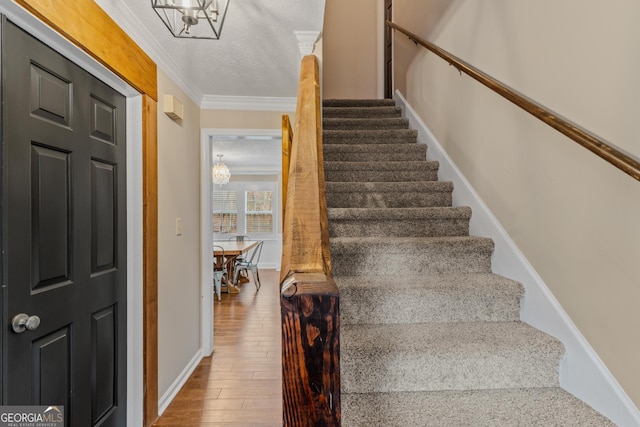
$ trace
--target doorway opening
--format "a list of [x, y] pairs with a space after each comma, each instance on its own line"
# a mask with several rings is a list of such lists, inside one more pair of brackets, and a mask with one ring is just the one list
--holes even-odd
[[[203, 129], [201, 135], [201, 224], [202, 248], [201, 252], [202, 278], [202, 354], [206, 356], [211, 354], [214, 348], [213, 317], [212, 267], [214, 263], [212, 247], [215, 240], [227, 239], [232, 234], [248, 235], [252, 238], [264, 241], [259, 268], [279, 270], [280, 266], [282, 246], [281, 191], [282, 184], [281, 167], [281, 131], [272, 129]], [[214, 193], [217, 200], [233, 197], [236, 202], [233, 207], [237, 219], [234, 228], [214, 228]], [[219, 161], [217, 154], [224, 154], [223, 161], [229, 168], [231, 173], [230, 183], [220, 186], [213, 184], [211, 176], [212, 166]], [[260, 221], [259, 223], [249, 218], [255, 213], [251, 209], [247, 210], [247, 200], [255, 200], [256, 194], [269, 200], [269, 210], [260, 213], [261, 218], [270, 216], [270, 222]]]

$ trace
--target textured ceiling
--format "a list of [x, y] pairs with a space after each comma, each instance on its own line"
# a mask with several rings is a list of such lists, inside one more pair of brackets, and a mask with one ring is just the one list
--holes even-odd
[[299, 43], [294, 31], [322, 31], [325, 0], [231, 0], [221, 34], [220, 40], [177, 39], [172, 36], [151, 7], [151, 0], [95, 0], [152, 58], [162, 71], [169, 75], [196, 103], [201, 104], [203, 96], [284, 97], [296, 97], [300, 54]]

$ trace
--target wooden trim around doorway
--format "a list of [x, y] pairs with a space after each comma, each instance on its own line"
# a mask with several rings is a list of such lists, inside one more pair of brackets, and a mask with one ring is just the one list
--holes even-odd
[[92, 0], [57, 1], [53, 0], [14, 0], [14, 2], [31, 12], [39, 19], [59, 33], [118, 76], [142, 94], [143, 200], [143, 329], [144, 341], [143, 345], [144, 369], [143, 377], [144, 397], [144, 427], [150, 427], [158, 418], [158, 343], [157, 320], [157, 255], [158, 251], [157, 230], [157, 213], [158, 209], [157, 184], [157, 66], [134, 41]]

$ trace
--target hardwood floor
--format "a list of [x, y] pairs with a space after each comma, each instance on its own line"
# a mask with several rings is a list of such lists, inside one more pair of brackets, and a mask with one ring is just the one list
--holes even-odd
[[243, 284], [239, 294], [222, 293], [222, 300], [214, 302], [214, 354], [210, 357], [204, 358], [182, 389], [155, 425], [176, 427], [185, 426], [273, 427], [282, 425], [281, 344], [279, 293], [279, 272], [272, 270], [260, 270], [262, 288], [257, 293], [253, 281]]

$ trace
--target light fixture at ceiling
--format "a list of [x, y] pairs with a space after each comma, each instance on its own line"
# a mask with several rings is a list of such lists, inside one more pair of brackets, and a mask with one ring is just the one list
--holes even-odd
[[230, 178], [230, 170], [221, 160], [224, 155], [218, 154], [219, 160], [217, 164], [213, 166], [212, 171], [212, 179], [214, 184], [221, 186], [228, 183]]
[[179, 38], [214, 39], [219, 40], [226, 14], [228, 5], [230, 0], [151, 0], [152, 7], [173, 36]]

